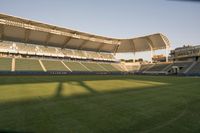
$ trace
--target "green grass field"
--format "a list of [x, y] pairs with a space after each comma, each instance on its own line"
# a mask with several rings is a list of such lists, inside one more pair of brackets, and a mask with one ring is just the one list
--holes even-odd
[[11, 76], [0, 76], [0, 132], [12, 132], [19, 133], [23, 132], [38, 133], [112, 133], [200, 133], [200, 78], [190, 77], [173, 77], [151, 76], [105, 76], [100, 76]]

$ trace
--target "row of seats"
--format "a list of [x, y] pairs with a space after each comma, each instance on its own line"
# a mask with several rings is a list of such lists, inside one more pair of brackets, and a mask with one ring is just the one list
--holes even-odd
[[[0, 58], [0, 71], [11, 71], [12, 65], [13, 67], [13, 62], [14, 62], [14, 70], [17, 71], [82, 71], [101, 72], [118, 72], [123, 71], [123, 70], [120, 65], [121, 64], [111, 63], [106, 63], [88, 62], [73, 61], [49, 60], [44, 60], [34, 59], [16, 58], [17, 59], [9, 58]], [[13, 61], [11, 60], [15, 60]]]
[[24, 54], [37, 55], [46, 56], [63, 57], [67, 57], [85, 59], [90, 59], [101, 60], [114, 61], [116, 60], [114, 56], [112, 54], [108, 53], [100, 53], [89, 51], [76, 50], [68, 49], [64, 49], [52, 47], [48, 47], [40, 45], [27, 44], [15, 42], [13, 43], [14, 42], [2, 41], [4, 42], [0, 42], [0, 52], [6, 52]]

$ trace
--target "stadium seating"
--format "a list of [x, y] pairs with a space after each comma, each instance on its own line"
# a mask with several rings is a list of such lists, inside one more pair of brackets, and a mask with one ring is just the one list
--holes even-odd
[[73, 58], [74, 56], [73, 50], [67, 49], [61, 49], [61, 51], [64, 55], [65, 57], [69, 57]]
[[15, 59], [15, 71], [43, 71], [43, 70], [40, 64], [38, 59]]
[[115, 67], [111, 64], [107, 63], [101, 63], [98, 65], [101, 65], [104, 69], [105, 67], [105, 70], [112, 72], [116, 72], [121, 71]]
[[16, 53], [15, 47], [14, 47], [12, 42], [4, 41], [2, 42], [0, 42], [0, 52], [12, 53]]
[[188, 73], [195, 74], [199, 74], [200, 72], [200, 62], [196, 62], [196, 63], [188, 72]]
[[12, 65], [12, 58], [0, 58], [0, 71], [11, 71]]
[[79, 62], [77, 62], [73, 61], [75, 62], [71, 61], [63, 61], [66, 66], [73, 72], [75, 71], [79, 72], [84, 71], [88, 71], [87, 68], [86, 68]]
[[[94, 72], [119, 72], [124, 71], [122, 67], [118, 64], [120, 63], [103, 63], [95, 62], [77, 61], [70, 61], [72, 60], [66, 61], [62, 61], [58, 59], [42, 59], [40, 64], [40, 62], [39, 59], [21, 58], [15, 58], [14, 63], [15, 68], [14, 71], [56, 71], [63, 71], [82, 72], [82, 71], [89, 72], [87, 71]], [[11, 71], [12, 65], [12, 58], [6, 58], [2, 57], [1, 59], [0, 57], [0, 71]]]
[[39, 50], [40, 48], [40, 52], [44, 53], [43, 54], [43, 55], [48, 56], [57, 56], [57, 54], [56, 49], [52, 47], [38, 46], [37, 46]]
[[172, 67], [173, 66], [178, 66], [180, 68], [179, 73], [184, 73], [187, 69], [187, 68], [191, 66], [192, 62], [189, 62], [184, 61], [180, 62], [177, 62], [173, 63]]
[[89, 59], [102, 60], [104, 59], [102, 58], [101, 57], [98, 53], [89, 51], [87, 51], [86, 53], [87, 55], [88, 60]]
[[81, 63], [91, 71], [97, 72], [108, 71], [106, 69], [101, 66], [97, 63], [87, 62], [83, 62]]
[[146, 71], [151, 68], [154, 64], [141, 64], [140, 70], [139, 71], [141, 72]]
[[103, 58], [105, 60], [114, 60], [114, 56], [112, 54], [106, 53], [100, 53], [101, 58]]
[[85, 51], [75, 50], [74, 51], [74, 56], [76, 56], [76, 58], [86, 59], [87, 58], [85, 54]]
[[178, 73], [183, 73], [187, 74], [200, 73], [200, 62], [176, 62], [172, 63], [152, 64], [144, 64], [140, 65], [140, 64], [136, 65], [136, 64], [131, 66], [131, 65], [126, 66], [125, 70], [123, 64], [117, 63], [102, 62], [86, 61], [81, 61], [63, 60], [63, 61], [59, 59], [44, 59], [40, 60], [37, 58], [34, 59], [30, 58], [15, 58], [12, 63], [13, 58], [9, 58], [1, 57], [0, 60], [0, 71], [9, 71], [13, 70], [14, 71], [36, 71], [40, 72], [47, 71], [52, 71], [81, 72], [126, 72], [127, 70], [130, 72], [140, 72], [146, 74], [156, 74], [168, 72], [171, 73], [172, 68], [175, 66], [179, 67], [179, 69], [180, 69]]
[[121, 67], [121, 64], [117, 63], [112, 63], [111, 65], [117, 69], [118, 70], [122, 72], [122, 71], [126, 71]]
[[21, 54], [26, 54], [35, 55], [36, 51], [36, 46], [29, 44], [19, 43], [15, 43], [17, 44], [16, 47], [17, 52]]
[[[80, 71], [89, 72], [87, 71], [94, 72], [123, 72], [127, 71], [132, 72], [148, 73], [154, 72], [156, 73], [167, 72], [171, 73], [173, 67], [179, 67], [179, 73], [198, 73], [199, 71], [200, 64], [198, 61], [195, 65], [192, 61], [177, 61], [173, 63], [143, 64], [136, 64], [132, 63], [132, 65], [127, 65], [115, 62], [117, 61], [111, 53], [100, 52], [84, 51], [80, 50], [64, 49], [59, 48], [32, 44], [27, 44], [23, 43], [6, 41], [2, 41], [0, 44], [0, 48], [1, 56], [12, 54], [11, 56], [16, 58], [14, 63], [11, 58], [1, 58], [0, 63], [0, 71], [11, 71], [11, 69], [14, 71], [63, 71], [82, 72]], [[37, 59], [31, 59], [21, 58], [25, 56], [30, 57], [36, 56]], [[39, 59], [43, 59], [40, 62]], [[66, 59], [66, 57], [71, 59]], [[12, 67], [12, 62], [14, 65]]]
[[147, 70], [148, 71], [165, 71], [163, 70], [171, 64], [162, 63], [164, 64], [156, 64]]
[[100, 53], [89, 51], [76, 50], [68, 49], [63, 49], [54, 47], [46, 46], [31, 44], [21, 43], [17, 42], [3, 41], [4, 42], [0, 42], [0, 52], [9, 53], [16, 53], [28, 55], [46, 56], [53, 57], [66, 57], [82, 59], [102, 60], [109, 61], [115, 61], [115, 60], [114, 56], [110, 53]]
[[47, 71], [70, 71], [61, 61], [55, 60], [41, 60], [43, 64]]
[[127, 65], [125, 66], [127, 70], [127, 71], [131, 72], [135, 72], [139, 70], [140, 65]]

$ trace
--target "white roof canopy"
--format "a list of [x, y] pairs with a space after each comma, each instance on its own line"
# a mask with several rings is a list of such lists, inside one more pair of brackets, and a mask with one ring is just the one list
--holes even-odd
[[48, 46], [53, 46], [57, 47], [74, 49], [85, 50], [100, 52], [120, 53], [131, 52], [135, 52], [165, 49], [171, 46], [166, 36], [160, 33], [150, 35], [136, 38], [124, 39], [119, 39], [100, 36], [81, 32], [64, 28], [59, 27], [46, 24], [16, 17], [2, 14], [0, 14], [0, 40], [20, 41], [26, 43], [35, 43]]

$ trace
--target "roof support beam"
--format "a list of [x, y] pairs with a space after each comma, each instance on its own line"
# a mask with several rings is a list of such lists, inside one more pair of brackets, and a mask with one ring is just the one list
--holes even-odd
[[145, 37], [146, 40], [148, 45], [149, 45], [151, 54], [151, 64], [153, 62], [152, 57], [153, 59], [153, 54], [154, 48], [153, 47], [153, 43], [149, 37]]
[[3, 40], [4, 36], [4, 25], [0, 25], [0, 40]]
[[72, 38], [71, 37], [67, 37], [64, 43], [63, 42], [62, 48], [65, 48], [68, 44], [68, 43]]
[[79, 50], [83, 50], [81, 49], [86, 45], [88, 41], [86, 40], [84, 40], [80, 45], [78, 48]]
[[25, 29], [24, 41], [27, 42], [29, 41], [30, 31], [31, 30]]
[[98, 46], [97, 51], [100, 52], [101, 50], [105, 45], [105, 43], [102, 43]]
[[[84, 40], [78, 48], [78, 49], [82, 50], [81, 49], [87, 44], [88, 40]], [[93, 36], [93, 35], [89, 37], [91, 38], [95, 36]]]
[[161, 34], [160, 35], [162, 39], [165, 44], [166, 48], [165, 46], [165, 50], [166, 62], [170, 61], [169, 60], [168, 54], [170, 49], [170, 43], [167, 37]]
[[136, 51], [135, 44], [133, 39], [132, 39], [130, 40], [129, 41], [131, 46], [133, 50], [133, 53], [137, 52]]
[[[69, 41], [74, 37], [66, 37], [66, 39], [62, 46], [62, 48], [64, 48], [68, 45]], [[75, 36], [76, 32], [74, 32], [70, 34], [74, 34]]]
[[162, 35], [160, 35], [166, 46], [166, 48], [170, 48], [170, 43], [167, 37], [161, 34]]
[[45, 44], [48, 45], [49, 41], [52, 36], [50, 33], [48, 33], [45, 40]]
[[115, 45], [114, 48], [113, 52], [114, 54], [115, 56], [117, 52], [120, 46], [121, 45]]
[[146, 40], [151, 50], [155, 50], [154, 49], [153, 43], [149, 37], [145, 37]]
[[167, 63], [169, 61], [168, 54], [169, 48], [167, 47], [165, 51], [166, 61]]
[[135, 43], [133, 39], [132, 39], [129, 41], [131, 46], [133, 50], [134, 59], [133, 60], [135, 63], [135, 54], [136, 52]]

